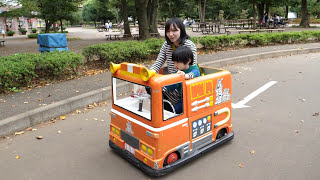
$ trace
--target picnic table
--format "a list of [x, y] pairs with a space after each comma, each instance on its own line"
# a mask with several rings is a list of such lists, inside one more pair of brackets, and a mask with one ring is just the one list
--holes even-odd
[[137, 40], [139, 40], [139, 34], [132, 34], [133, 38]]
[[208, 34], [212, 32], [213, 34], [217, 33], [222, 34], [226, 34], [228, 35], [232, 33], [226, 29], [225, 25], [217, 23], [205, 23], [207, 24], [203, 24], [201, 28], [201, 32], [204, 34]]
[[120, 34], [109, 34], [105, 35], [107, 37], [107, 41], [108, 39], [111, 40], [112, 40], [112, 35], [114, 38], [114, 40], [120, 40]]

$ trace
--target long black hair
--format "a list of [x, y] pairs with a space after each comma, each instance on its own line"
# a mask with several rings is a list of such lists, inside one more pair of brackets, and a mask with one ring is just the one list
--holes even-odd
[[179, 42], [180, 45], [184, 43], [186, 39], [189, 39], [189, 37], [186, 33], [185, 27], [183, 23], [179, 18], [174, 17], [172, 18], [166, 22], [165, 29], [165, 37], [168, 44], [171, 45], [173, 44], [167, 36], [167, 33], [170, 29], [171, 23], [173, 26], [173, 27], [177, 29], [178, 28], [180, 29], [180, 33]]

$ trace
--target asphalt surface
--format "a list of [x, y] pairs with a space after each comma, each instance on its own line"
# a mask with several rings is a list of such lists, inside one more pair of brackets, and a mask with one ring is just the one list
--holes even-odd
[[[19, 130], [26, 128], [40, 122], [49, 120], [53, 118], [67, 113], [78, 108], [83, 107], [94, 102], [101, 101], [107, 99], [110, 95], [108, 88], [110, 89], [110, 72], [98, 74], [73, 80], [52, 84], [43, 85], [43, 86], [20, 92], [0, 96], [0, 136], [12, 133]], [[198, 55], [199, 64], [212, 65], [213, 63], [215, 67], [220, 67], [228, 64], [232, 64], [240, 60], [248, 61], [258, 59], [269, 58], [271, 57], [295, 54], [299, 51], [307, 50], [311, 48], [320, 48], [320, 43], [309, 43], [307, 44], [295, 44], [276, 46], [271, 46], [233, 50], [229, 50], [210, 54]], [[96, 32], [94, 29], [88, 29], [83, 32], [79, 33], [77, 28], [70, 30], [70, 37], [76, 37], [81, 35], [82, 39], [79, 41], [75, 40], [73, 44], [69, 45], [69, 49], [82, 49], [77, 47], [75, 42], [99, 43], [105, 32], [101, 33]], [[10, 40], [20, 42], [25, 46], [29, 45], [34, 46], [33, 40], [29, 41], [18, 37]], [[309, 50], [303, 53], [310, 53]], [[269, 56], [265, 56], [264, 54], [269, 54]], [[0, 50], [4, 50], [2, 46]], [[28, 52], [28, 48], [24, 50]], [[220, 61], [224, 62], [221, 65]]]
[[[107, 144], [110, 120], [109, 112], [111, 107], [111, 101], [107, 99], [107, 105], [103, 105], [66, 114], [66, 119], [33, 126], [34, 131], [25, 131], [24, 135], [10, 136], [0, 140], [0, 162], [2, 179], [30, 179], [34, 180], [47, 179], [75, 179], [79, 180], [86, 179], [175, 179], [179, 180], [198, 179], [210, 180], [215, 179], [294, 179], [315, 180], [320, 179], [320, 174], [319, 170], [320, 162], [319, 150], [320, 146], [320, 116], [314, 114], [320, 111], [319, 106], [320, 97], [318, 93], [320, 89], [320, 84], [316, 82], [320, 77], [318, 72], [320, 67], [320, 53], [298, 55], [259, 60], [222, 67], [233, 72], [233, 103], [237, 103], [251, 93], [270, 81], [277, 81], [277, 83], [245, 104], [251, 107], [240, 109], [233, 109], [232, 114], [232, 120], [235, 137], [232, 141], [212, 151], [163, 177], [157, 178], [149, 177], [126, 161], [110, 149]], [[43, 139], [35, 139], [41, 135]]]

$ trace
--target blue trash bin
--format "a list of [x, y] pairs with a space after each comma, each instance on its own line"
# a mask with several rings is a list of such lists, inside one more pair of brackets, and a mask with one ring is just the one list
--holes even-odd
[[62, 33], [58, 33], [54, 34], [38, 34], [38, 37], [37, 42], [39, 45], [39, 51], [42, 52], [48, 52], [57, 50], [62, 51], [64, 50], [69, 51], [67, 47], [67, 42], [66, 35]]

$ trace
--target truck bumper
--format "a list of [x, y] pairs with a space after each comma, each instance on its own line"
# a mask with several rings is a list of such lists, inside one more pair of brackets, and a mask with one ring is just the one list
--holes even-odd
[[175, 162], [160, 169], [153, 169], [148, 166], [144, 163], [134, 157], [131, 153], [124, 149], [122, 149], [115, 144], [115, 143], [110, 140], [109, 141], [109, 146], [115, 151], [121, 155], [130, 162], [141, 169], [142, 171], [148, 175], [153, 176], [161, 176], [166, 174], [174, 170], [192, 160], [199, 157], [200, 156], [206, 152], [211, 150], [233, 139], [234, 137], [234, 133], [232, 130], [232, 132], [228, 134], [220, 139], [213, 142], [203, 147], [197, 151], [192, 155], [176, 161]]

